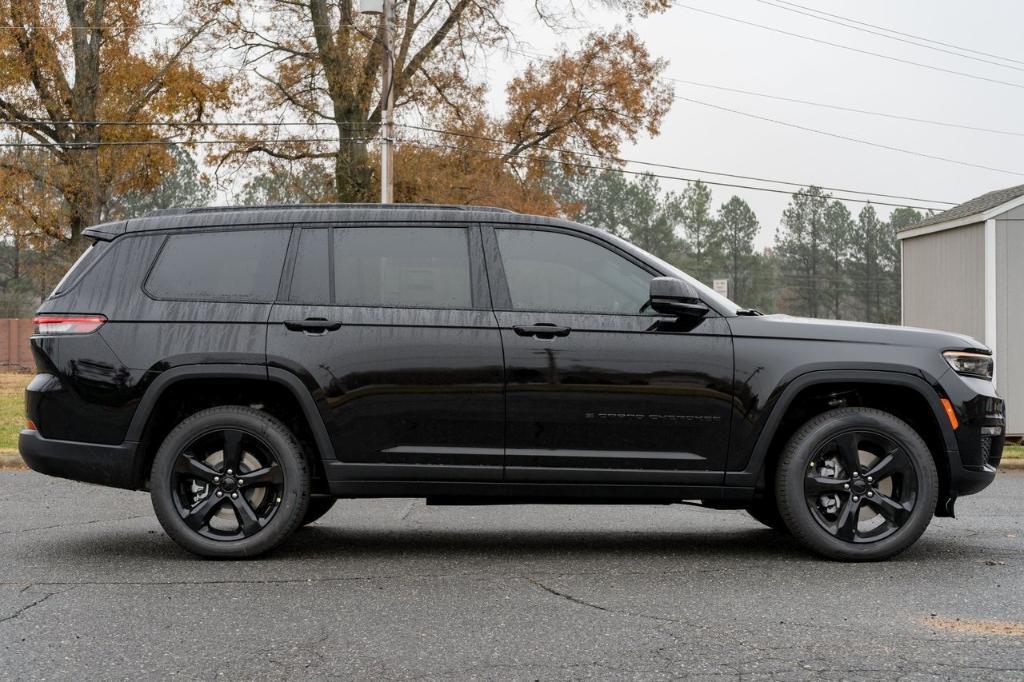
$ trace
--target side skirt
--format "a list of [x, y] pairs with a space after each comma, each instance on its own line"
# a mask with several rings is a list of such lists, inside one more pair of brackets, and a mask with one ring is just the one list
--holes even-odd
[[526, 483], [439, 481], [330, 481], [331, 495], [343, 498], [427, 498], [431, 504], [557, 504], [667, 504], [690, 500], [700, 500], [739, 502], [754, 499], [754, 488], [686, 485], [576, 484], [555, 483], [551, 484]]

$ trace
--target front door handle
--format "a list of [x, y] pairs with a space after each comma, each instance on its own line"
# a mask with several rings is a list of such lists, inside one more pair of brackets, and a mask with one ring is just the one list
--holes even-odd
[[571, 331], [571, 327], [555, 325], [550, 323], [540, 323], [531, 325], [514, 325], [513, 329], [517, 335], [524, 336], [531, 336], [542, 339], [551, 339], [555, 337], [564, 337], [569, 335]]
[[290, 320], [283, 323], [286, 328], [291, 331], [299, 331], [316, 334], [331, 331], [335, 331], [341, 327], [341, 323], [329, 321], [324, 318], [308, 318], [303, 320]]

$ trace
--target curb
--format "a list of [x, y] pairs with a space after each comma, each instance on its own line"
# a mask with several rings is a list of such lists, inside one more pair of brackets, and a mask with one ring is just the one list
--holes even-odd
[[20, 456], [16, 451], [11, 451], [9, 452], [0, 452], [0, 470], [28, 470]]
[[999, 466], [999, 471], [1024, 471], [1024, 458], [1014, 458], [1010, 459], [1003, 459]]

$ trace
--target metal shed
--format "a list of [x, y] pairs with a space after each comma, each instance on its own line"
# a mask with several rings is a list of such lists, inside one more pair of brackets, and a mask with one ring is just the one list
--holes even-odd
[[896, 237], [900, 240], [902, 259], [902, 320], [905, 325], [934, 328], [969, 334], [992, 348], [996, 359], [996, 387], [1007, 402], [1007, 433], [1013, 435], [1024, 435], [1024, 185], [988, 193], [902, 230]]

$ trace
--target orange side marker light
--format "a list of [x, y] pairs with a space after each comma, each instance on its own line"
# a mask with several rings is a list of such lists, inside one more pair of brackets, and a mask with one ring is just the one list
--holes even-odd
[[949, 399], [947, 398], [940, 398], [941, 402], [953, 429], [957, 430], [959, 426], [959, 423], [953, 407]]

